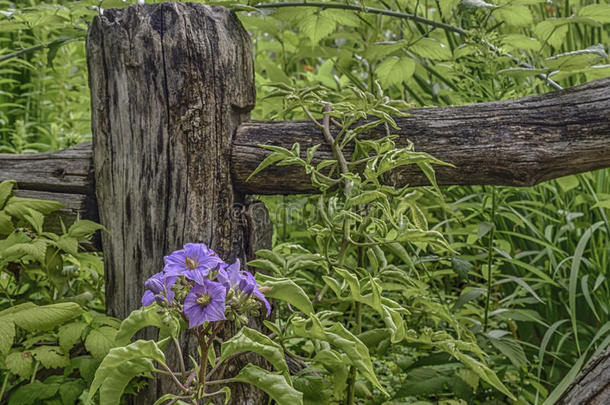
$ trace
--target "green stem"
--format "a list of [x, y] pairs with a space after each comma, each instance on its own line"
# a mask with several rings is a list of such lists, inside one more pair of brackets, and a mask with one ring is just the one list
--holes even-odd
[[3, 396], [6, 389], [6, 388], [10, 374], [10, 373], [7, 369], [6, 373], [2, 386], [0, 390], [0, 401], [2, 401]]
[[489, 236], [488, 247], [488, 258], [487, 263], [488, 267], [487, 282], [487, 291], [485, 308], [484, 321], [484, 332], [488, 331], [487, 330], [488, 324], [488, 318], [490, 303], [492, 284], [492, 272], [493, 250], [493, 246], [495, 226], [494, 221], [496, 210], [496, 191], [494, 186], [491, 187], [492, 199], [492, 205], [491, 216], [490, 220], [492, 225]]

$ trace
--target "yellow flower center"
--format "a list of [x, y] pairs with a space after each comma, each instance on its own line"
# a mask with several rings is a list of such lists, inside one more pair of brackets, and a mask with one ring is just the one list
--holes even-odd
[[189, 270], [193, 270], [197, 268], [198, 263], [194, 260], [188, 257], [187, 256], [185, 260], [186, 268]]
[[195, 301], [203, 307], [205, 307], [209, 304], [211, 300], [209, 296], [204, 294], [203, 294]]

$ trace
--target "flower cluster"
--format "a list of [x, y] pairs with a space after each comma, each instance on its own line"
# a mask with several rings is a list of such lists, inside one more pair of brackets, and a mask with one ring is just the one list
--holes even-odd
[[188, 243], [183, 248], [165, 257], [165, 265], [164, 269], [147, 280], [145, 284], [146, 290], [142, 298], [142, 305], [147, 306], [155, 302], [160, 305], [168, 305], [173, 308], [178, 308], [189, 323], [189, 328], [194, 328], [201, 325], [205, 322], [229, 319], [238, 319], [243, 321], [246, 314], [256, 312], [261, 304], [265, 305], [267, 317], [270, 313], [271, 307], [251, 273], [241, 270], [239, 260], [230, 266], [226, 263], [204, 244]]

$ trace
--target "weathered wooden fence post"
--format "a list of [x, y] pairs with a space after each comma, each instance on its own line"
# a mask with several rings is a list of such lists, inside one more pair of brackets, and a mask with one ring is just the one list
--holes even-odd
[[[118, 10], [108, 10], [94, 19], [87, 38], [87, 47], [92, 104], [93, 154], [97, 198], [101, 223], [110, 231], [103, 238], [106, 273], [107, 308], [111, 316], [124, 317], [139, 306], [145, 279], [162, 269], [163, 256], [189, 242], [205, 242], [227, 260], [246, 259], [249, 240], [247, 221], [242, 221], [239, 212], [235, 215], [235, 206], [244, 203], [243, 196], [234, 192], [230, 169], [232, 137], [239, 123], [248, 118], [255, 101], [253, 63], [248, 35], [234, 14], [224, 8], [185, 3], [165, 3], [152, 5], [140, 5]], [[260, 403], [259, 394], [244, 386], [233, 391], [233, 403]], [[137, 403], [150, 403], [168, 389], [163, 382], [149, 387], [147, 399], [139, 399]]]

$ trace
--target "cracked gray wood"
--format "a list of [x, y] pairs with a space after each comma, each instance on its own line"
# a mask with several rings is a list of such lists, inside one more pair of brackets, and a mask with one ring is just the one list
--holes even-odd
[[[414, 143], [416, 150], [427, 152], [456, 166], [435, 168], [439, 185], [495, 184], [499, 185], [528, 186], [566, 175], [585, 172], [610, 166], [610, 78], [591, 82], [567, 90], [514, 100], [454, 107], [412, 109], [409, 117], [396, 119], [401, 129], [397, 131], [400, 146], [408, 139]], [[301, 143], [301, 151], [316, 144], [323, 144], [318, 151], [318, 159], [328, 158], [332, 155], [317, 129], [311, 123], [298, 121], [276, 122], [247, 121], [239, 125], [231, 148], [231, 169], [236, 190], [242, 193], [263, 194], [289, 194], [315, 192], [308, 177], [299, 166], [270, 167], [246, 182], [247, 177], [269, 153], [257, 145], [268, 144], [290, 147], [294, 142]], [[0, 154], [0, 180], [17, 179], [20, 188], [45, 191], [61, 191], [92, 190], [93, 184], [86, 162], [92, 162], [85, 144], [56, 154], [24, 155]], [[408, 183], [414, 186], [428, 184], [418, 167], [405, 167], [393, 175], [398, 183]], [[75, 168], [62, 177], [57, 175], [63, 166]], [[379, 136], [380, 132], [374, 132], [369, 136]], [[61, 156], [63, 163], [55, 158]]]
[[554, 405], [605, 405], [610, 404], [610, 347], [602, 353], [590, 361], [583, 369]]
[[[255, 102], [254, 73], [249, 37], [233, 13], [224, 8], [188, 3], [163, 3], [108, 10], [93, 20], [87, 39], [87, 46], [92, 106], [93, 156], [100, 221], [110, 232], [102, 237], [106, 274], [107, 309], [111, 315], [123, 318], [140, 306], [145, 280], [163, 268], [163, 256], [190, 242], [204, 242], [230, 263], [239, 257], [244, 264], [248, 250], [248, 222], [243, 216], [244, 196], [234, 191], [230, 170], [230, 155], [233, 134], [239, 123], [246, 119]], [[263, 403], [263, 393], [251, 385], [233, 384], [231, 401], [236, 404]], [[152, 403], [163, 394], [178, 391], [168, 378], [152, 383], [137, 399], [136, 403]], [[219, 379], [233, 376], [248, 360], [239, 359], [214, 377]], [[195, 339], [185, 339], [186, 353], [196, 354]], [[167, 359], [176, 362], [176, 355], [169, 353]]]

